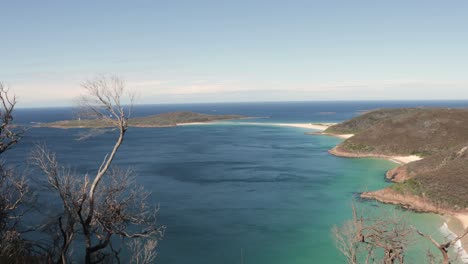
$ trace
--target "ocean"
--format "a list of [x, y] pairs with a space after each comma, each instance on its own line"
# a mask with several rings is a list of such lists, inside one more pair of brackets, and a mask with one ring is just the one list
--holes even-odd
[[[304, 134], [310, 130], [302, 128], [273, 126], [261, 123], [295, 123], [340, 122], [358, 115], [364, 111], [378, 108], [416, 106], [463, 107], [468, 105], [467, 101], [385, 101], [379, 102], [293, 102], [271, 103], [222, 103], [174, 105], [144, 105], [135, 107], [135, 116], [143, 116], [172, 111], [190, 111], [212, 114], [238, 114], [260, 118], [248, 120], [259, 124], [246, 124], [236, 121], [205, 125], [182, 126], [170, 128], [130, 128], [114, 165], [133, 168], [137, 174], [137, 181], [152, 193], [152, 201], [160, 206], [159, 223], [167, 227], [165, 238], [159, 243], [157, 262], [174, 264], [239, 263], [267, 264], [344, 263], [344, 259], [334, 245], [330, 229], [351, 217], [351, 205], [354, 200], [359, 206], [375, 212], [393, 210], [405, 215], [414, 226], [437, 236], [444, 221], [437, 215], [408, 212], [395, 207], [357, 199], [358, 192], [378, 189], [390, 185], [384, 178], [385, 171], [398, 165], [389, 161], [373, 159], [349, 159], [330, 156], [327, 151], [342, 141], [338, 138]], [[109, 132], [81, 141], [75, 140], [81, 129], [30, 128], [21, 142], [4, 156], [6, 163], [24, 166], [29, 152], [35, 143], [44, 143], [56, 153], [60, 162], [80, 172], [94, 172], [113, 144], [116, 134]], [[27, 125], [73, 118], [73, 108], [16, 109], [16, 122]], [[408, 254], [408, 263], [426, 263], [421, 253], [429, 244], [416, 243]], [[51, 206], [58, 206], [57, 201], [49, 201]], [[35, 173], [32, 178], [44, 176]]]

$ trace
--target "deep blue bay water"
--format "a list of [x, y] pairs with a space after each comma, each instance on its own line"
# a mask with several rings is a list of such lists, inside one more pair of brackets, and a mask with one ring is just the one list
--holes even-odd
[[[343, 263], [343, 259], [335, 248], [330, 231], [332, 225], [338, 225], [351, 217], [351, 204], [357, 192], [382, 188], [388, 185], [384, 180], [385, 171], [397, 165], [389, 161], [372, 159], [348, 159], [331, 156], [326, 152], [342, 140], [327, 136], [306, 135], [307, 129], [264, 125], [250, 125], [228, 122], [219, 124], [184, 126], [169, 128], [130, 128], [123, 146], [117, 156], [116, 165], [133, 168], [138, 174], [137, 181], [153, 193], [152, 200], [160, 205], [159, 222], [167, 227], [166, 235], [159, 247], [158, 263], [270, 263], [289, 263], [293, 264], [314, 263]], [[170, 111], [185, 110], [214, 114], [238, 114], [268, 118], [253, 120], [254, 122], [285, 123], [339, 122], [358, 115], [361, 111], [384, 107], [424, 106], [464, 107], [468, 102], [454, 101], [441, 101], [407, 102], [317, 102], [171, 105], [138, 106], [135, 114], [142, 116]], [[34, 142], [43, 142], [58, 155], [60, 163], [67, 164], [79, 171], [95, 171], [104, 156], [111, 148], [116, 136], [112, 133], [101, 134], [84, 141], [76, 141], [80, 129], [68, 129], [31, 128], [21, 143], [6, 155], [7, 162], [22, 165]], [[71, 108], [51, 109], [17, 109], [17, 119], [19, 123], [42, 122], [68, 119], [73, 116]], [[442, 220], [435, 215], [401, 212], [408, 215], [411, 222], [423, 230], [432, 230], [440, 226]], [[359, 201], [359, 205], [376, 210], [386, 210], [394, 207]], [[410, 252], [410, 263], [425, 263], [418, 254]]]

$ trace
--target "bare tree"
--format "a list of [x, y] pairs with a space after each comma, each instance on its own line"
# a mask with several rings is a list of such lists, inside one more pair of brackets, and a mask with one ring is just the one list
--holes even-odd
[[[355, 206], [353, 204], [353, 219], [346, 222], [340, 227], [335, 226], [332, 230], [337, 247], [347, 259], [347, 263], [357, 264], [358, 263], [375, 263], [377, 259], [386, 264], [397, 263], [404, 263], [405, 251], [409, 242], [413, 231], [412, 227], [408, 226], [406, 222], [403, 218], [399, 217], [394, 213], [375, 217], [364, 217], [363, 214], [358, 214]], [[375, 252], [382, 252], [380, 255]]]
[[51, 190], [57, 193], [62, 203], [63, 211], [56, 216], [53, 216], [50, 222], [46, 226], [48, 231], [53, 238], [50, 253], [50, 257], [54, 263], [66, 263], [68, 257], [71, 244], [76, 237], [78, 232], [79, 218], [78, 211], [84, 207], [86, 190], [89, 180], [87, 176], [83, 177], [75, 174], [72, 170], [59, 166], [55, 154], [49, 151], [46, 146], [37, 145], [33, 151], [31, 157], [32, 163], [36, 165], [46, 174], [48, 186]]
[[353, 220], [347, 220], [341, 227], [333, 226], [332, 230], [332, 234], [335, 240], [335, 244], [338, 249], [347, 259], [347, 263], [354, 264], [358, 263], [358, 255], [360, 250], [362, 239], [359, 237], [360, 231], [362, 228], [358, 219], [355, 206], [353, 205]]
[[13, 112], [16, 105], [16, 97], [10, 95], [8, 89], [0, 82], [0, 130], [0, 154], [6, 151], [15, 145], [22, 137], [24, 133], [24, 129], [22, 129], [17, 126], [12, 125], [13, 117]]
[[5, 152], [9, 150], [18, 143], [25, 133], [25, 129], [19, 126], [13, 124], [13, 112], [17, 102], [15, 96], [11, 94], [7, 88], [0, 82], [0, 262], [18, 263], [22, 263], [27, 261], [31, 262], [37, 260], [35, 257], [40, 244], [27, 240], [23, 236], [25, 232], [29, 231], [22, 226], [24, 215], [31, 210], [35, 201], [35, 196], [31, 189], [27, 179], [27, 174], [25, 170], [14, 169], [6, 164], [2, 156]]
[[132, 254], [130, 261], [130, 263], [137, 264], [149, 263], [153, 263], [156, 257], [156, 249], [158, 242], [156, 239], [134, 239], [129, 242], [128, 245], [131, 250]]
[[9, 262], [17, 261], [25, 256], [32, 255], [33, 245], [23, 238], [23, 232], [26, 230], [21, 230], [21, 226], [24, 214], [31, 208], [30, 206], [34, 199], [33, 195], [25, 176], [19, 171], [9, 168], [8, 169], [2, 161], [0, 164], [0, 261], [5, 258], [9, 260]]
[[[432, 251], [428, 250], [427, 255], [427, 263], [439, 263], [448, 264], [452, 261], [449, 255], [449, 249], [454, 246], [457, 242], [468, 234], [468, 228], [462, 235], [449, 238], [445, 243], [439, 243], [431, 236], [423, 233], [412, 226], [408, 225], [403, 216], [399, 216], [394, 213], [373, 216], [368, 212], [358, 212], [353, 204], [353, 218], [347, 221], [341, 226], [332, 228], [332, 232], [338, 250], [346, 257], [347, 263], [351, 264], [364, 263], [381, 263], [388, 264], [405, 262], [404, 256], [409, 244], [418, 241], [412, 237], [418, 235], [425, 238], [436, 247], [441, 254], [441, 258], [436, 257]], [[379, 255], [375, 252], [381, 252]]]
[[[450, 264], [451, 262], [450, 257], [448, 253], [449, 248], [453, 247], [456, 243], [468, 234], [468, 229], [464, 231], [464, 233], [459, 236], [454, 237], [456, 238], [450, 239], [444, 243], [440, 243], [435, 240], [432, 236], [425, 234], [422, 232], [418, 230], [416, 230], [417, 234], [427, 239], [438, 249], [442, 256], [442, 263], [445, 264]], [[435, 258], [429, 251], [428, 256], [428, 258], [432, 259], [436, 259]]]
[[[119, 260], [120, 247], [113, 244], [114, 236], [125, 239], [147, 238], [151, 241], [162, 238], [164, 228], [156, 225], [156, 214], [158, 210], [148, 205], [149, 193], [145, 192], [135, 185], [134, 176], [132, 170], [124, 170], [111, 166], [114, 159], [124, 139], [128, 126], [128, 116], [131, 111], [134, 97], [130, 94], [129, 99], [130, 106], [124, 108], [122, 101], [125, 91], [125, 84], [121, 79], [112, 76], [99, 78], [86, 82], [82, 85], [88, 92], [88, 96], [83, 96], [80, 101], [83, 117], [96, 119], [100, 122], [114, 125], [118, 131], [118, 136], [110, 153], [105, 156], [94, 177], [87, 174], [82, 176], [58, 164], [55, 154], [49, 151], [46, 147], [38, 146], [32, 156], [32, 160], [47, 176], [47, 180], [51, 188], [58, 193], [63, 205], [63, 213], [57, 217], [55, 223], [58, 228], [55, 237], [61, 242], [53, 244], [57, 245], [55, 262], [66, 263], [69, 256], [70, 247], [78, 234], [83, 234], [85, 249], [85, 263], [100, 263], [112, 257]], [[142, 260], [151, 260], [155, 257], [141, 258]], [[149, 246], [145, 248], [154, 250], [156, 243], [153, 247]]]

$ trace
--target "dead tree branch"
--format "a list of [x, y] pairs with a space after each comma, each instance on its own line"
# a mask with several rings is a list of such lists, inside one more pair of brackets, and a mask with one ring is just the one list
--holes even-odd
[[[59, 166], [55, 154], [51, 152], [44, 146], [38, 146], [34, 152], [31, 160], [46, 174], [48, 183], [59, 195], [63, 205], [63, 212], [55, 222], [57, 230], [55, 237], [61, 242], [53, 244], [58, 245], [56, 262], [66, 263], [69, 254], [70, 246], [78, 234], [82, 235], [84, 239], [85, 255], [85, 263], [100, 263], [112, 257], [118, 259], [120, 250], [113, 245], [112, 237], [116, 236], [125, 239], [139, 239], [158, 240], [163, 236], [164, 228], [158, 226], [156, 222], [157, 209], [150, 206], [148, 200], [149, 194], [135, 184], [133, 171], [116, 168], [112, 164], [119, 149], [123, 142], [128, 126], [128, 116], [126, 109], [133, 106], [124, 107], [122, 101], [125, 89], [125, 83], [119, 78], [113, 76], [99, 78], [85, 82], [83, 86], [89, 94], [81, 98], [82, 116], [113, 124], [118, 132], [118, 136], [110, 152], [106, 155], [98, 168], [95, 177], [78, 175], [70, 170]], [[154, 250], [157, 243], [144, 246], [144, 256], [138, 261], [154, 260], [155, 253], [148, 252], [149, 248]], [[130, 96], [130, 102], [133, 103], [134, 97]]]
[[0, 154], [6, 151], [12, 147], [23, 137], [25, 130], [16, 126], [12, 125], [13, 119], [13, 112], [16, 105], [16, 97], [10, 95], [8, 89], [0, 82], [0, 137]]

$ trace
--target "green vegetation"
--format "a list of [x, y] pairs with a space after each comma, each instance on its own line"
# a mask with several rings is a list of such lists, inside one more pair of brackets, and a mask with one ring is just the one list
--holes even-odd
[[[401, 109], [384, 109], [373, 111], [329, 128], [325, 132], [344, 134], [352, 133], [356, 135], [350, 138], [337, 147], [340, 151], [361, 154], [392, 155], [415, 155], [428, 156], [443, 151], [448, 150], [453, 147], [468, 141], [468, 110], [464, 109], [428, 108], [405, 108]], [[367, 146], [364, 148], [358, 146], [360, 146]]]
[[[171, 112], [145, 117], [133, 118], [128, 120], [128, 125], [134, 127], [168, 127], [186, 123], [199, 122], [208, 122], [224, 120], [245, 118], [244, 116], [238, 115], [213, 115], [190, 112]], [[82, 120], [68, 120], [49, 123], [45, 123], [38, 125], [41, 127], [70, 128], [103, 128], [116, 126], [111, 121], [88, 119]]]
[[326, 132], [343, 134], [352, 133], [356, 135], [339, 144], [337, 148], [340, 152], [361, 155], [378, 155], [394, 156], [417, 155], [425, 159], [407, 164], [391, 172], [390, 178], [402, 181], [394, 184], [390, 188], [400, 193], [416, 195], [427, 199], [436, 205], [455, 210], [468, 208], [468, 109], [428, 108], [404, 108], [402, 109], [384, 109], [373, 111], [329, 128]]
[[422, 160], [405, 165], [403, 169], [406, 169], [413, 177], [403, 183], [405, 184], [409, 181], [416, 182], [421, 188], [417, 195], [423, 195], [434, 203], [443, 206], [448, 206], [452, 209], [468, 208], [468, 194], [467, 190], [468, 186], [468, 143], [453, 148], [449, 150], [430, 156]]
[[383, 120], [394, 117], [398, 115], [411, 113], [420, 110], [416, 108], [401, 108], [399, 109], [381, 109], [368, 112], [362, 115], [352, 119], [330, 127], [323, 132], [329, 133], [342, 134], [356, 134], [370, 128]]
[[421, 186], [421, 184], [413, 179], [408, 180], [400, 183], [396, 183], [389, 187], [391, 189], [402, 194], [409, 194], [421, 196], [424, 194], [423, 189]]
[[354, 152], [362, 153], [362, 152], [366, 153], [371, 152], [375, 149], [371, 146], [369, 146], [364, 144], [358, 143], [347, 142], [342, 146], [345, 146], [345, 148]]

